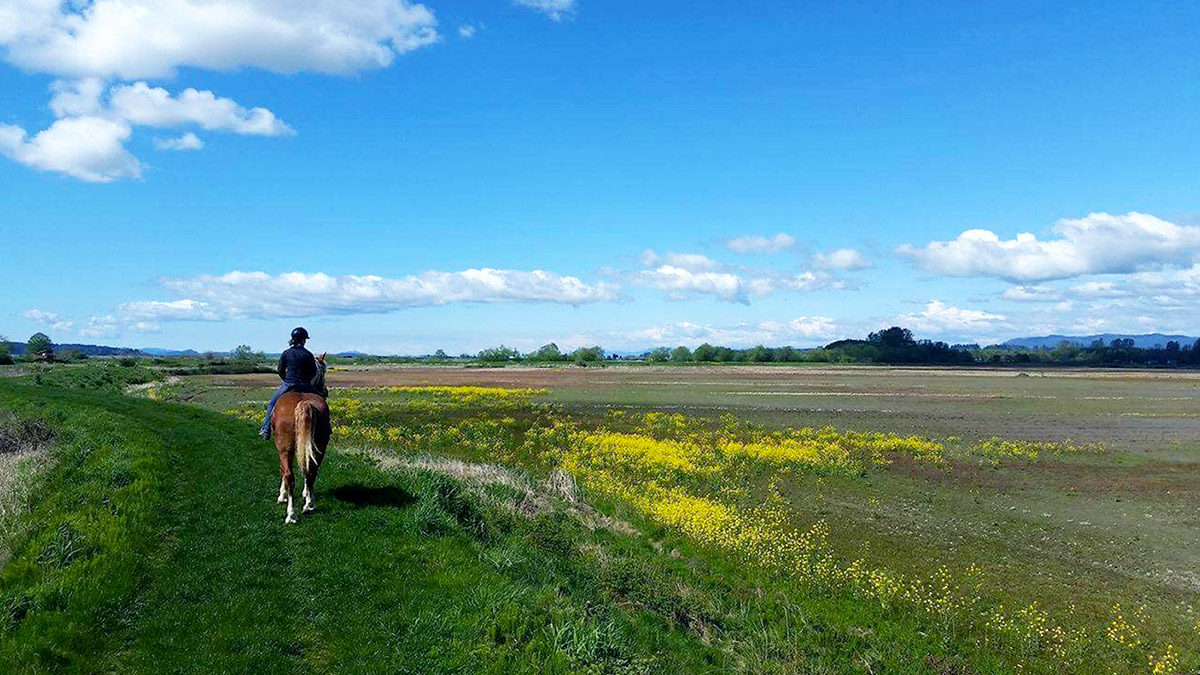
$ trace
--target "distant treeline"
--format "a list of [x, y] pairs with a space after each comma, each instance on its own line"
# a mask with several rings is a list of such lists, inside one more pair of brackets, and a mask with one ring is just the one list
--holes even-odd
[[820, 348], [770, 347], [733, 348], [705, 343], [693, 349], [683, 346], [672, 348], [661, 347], [636, 355], [619, 357], [595, 346], [564, 353], [553, 343], [526, 354], [504, 346], [471, 355], [464, 354], [454, 359], [441, 352], [426, 358], [433, 361], [465, 360], [487, 363], [519, 362], [536, 363], [574, 362], [586, 365], [606, 360], [630, 360], [654, 363], [818, 363], [940, 365], [1019, 365], [1200, 367], [1200, 341], [1186, 345], [1171, 341], [1161, 346], [1146, 348], [1135, 347], [1132, 339], [1115, 339], [1107, 343], [1099, 340], [1086, 347], [1065, 341], [1057, 347], [1036, 349], [1003, 346], [953, 345], [944, 342], [915, 339], [910, 329], [891, 327], [870, 334], [864, 340], [840, 340]]
[[[655, 348], [639, 354], [613, 354], [596, 345], [563, 352], [554, 342], [527, 354], [503, 345], [472, 354], [449, 355], [442, 350], [423, 356], [376, 356], [353, 353], [331, 355], [329, 362], [362, 364], [385, 363], [463, 364], [482, 366], [499, 366], [507, 363], [596, 365], [617, 360], [664, 364], [715, 363], [821, 363], [915, 365], [995, 365], [1200, 367], [1200, 338], [1189, 345], [1174, 341], [1148, 348], [1136, 347], [1133, 338], [1098, 340], [1086, 346], [1064, 340], [1057, 347], [1035, 348], [1000, 345], [981, 347], [977, 344], [951, 345], [941, 341], [917, 340], [908, 328], [892, 327], [872, 333], [862, 340], [840, 340], [819, 348], [769, 347], [734, 348], [704, 343], [692, 350], [686, 346]], [[33, 360], [35, 354], [50, 355], [50, 360], [63, 361], [85, 360], [91, 356], [116, 356], [123, 365], [148, 364], [167, 369], [172, 374], [272, 372], [274, 357], [242, 345], [227, 353], [197, 353], [150, 357], [135, 350], [85, 345], [58, 345], [39, 332], [28, 341], [39, 348], [31, 350], [18, 343], [8, 343], [0, 336], [0, 364], [10, 363], [19, 358]]]

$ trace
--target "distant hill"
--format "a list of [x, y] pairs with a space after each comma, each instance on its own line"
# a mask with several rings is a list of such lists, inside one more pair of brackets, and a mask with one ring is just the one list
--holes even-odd
[[[55, 343], [54, 350], [59, 353], [77, 350], [89, 356], [137, 356], [143, 354], [139, 350], [131, 348], [115, 347], [99, 345], [65, 343], [60, 344]], [[15, 356], [24, 355], [26, 347], [25, 343], [19, 342], [10, 342], [10, 351]]]
[[138, 350], [144, 354], [152, 356], [186, 356], [191, 357], [200, 356], [202, 353], [191, 349], [183, 350], [175, 350], [145, 347]]
[[1097, 340], [1103, 340], [1106, 345], [1117, 339], [1133, 339], [1135, 348], [1151, 348], [1164, 346], [1168, 341], [1175, 341], [1183, 345], [1192, 345], [1198, 338], [1181, 335], [1166, 335], [1157, 333], [1147, 334], [1118, 334], [1106, 333], [1097, 335], [1077, 336], [1051, 335], [1042, 337], [1027, 337], [1015, 338], [1005, 342], [1001, 345], [1005, 347], [1037, 349], [1057, 347], [1063, 341], [1080, 346], [1089, 346]]

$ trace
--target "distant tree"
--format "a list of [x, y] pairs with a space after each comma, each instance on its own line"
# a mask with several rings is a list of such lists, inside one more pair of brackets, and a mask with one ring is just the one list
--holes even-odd
[[433, 358], [440, 360], [445, 360], [449, 358], [444, 350], [438, 349], [433, 353]]
[[671, 361], [676, 362], [688, 362], [693, 360], [693, 355], [690, 349], [685, 346], [677, 346], [671, 353]]
[[692, 353], [693, 360], [701, 362], [709, 362], [717, 360], [718, 348], [707, 343], [703, 343]]
[[746, 351], [745, 360], [752, 362], [768, 362], [772, 360], [770, 351], [764, 345], [758, 345]]
[[249, 345], [242, 344], [236, 347], [231, 354], [234, 361], [240, 363], [248, 363], [254, 361], [259, 357]]
[[28, 359], [35, 359], [39, 353], [46, 352], [53, 358], [53, 344], [50, 337], [43, 333], [37, 332], [27, 340], [25, 352]]
[[81, 361], [90, 358], [83, 351], [77, 348], [73, 348], [59, 354], [59, 359], [67, 361]]
[[647, 361], [656, 363], [667, 362], [671, 357], [671, 351], [665, 347], [661, 347], [650, 350], [646, 357]]
[[604, 360], [604, 353], [602, 348], [598, 346], [592, 347], [581, 347], [574, 351], [571, 356], [576, 363], [581, 364], [599, 362]]
[[6, 337], [0, 335], [0, 365], [10, 365], [14, 363], [11, 353], [11, 346]]
[[913, 346], [915, 341], [910, 330], [894, 326], [881, 331], [871, 333], [868, 337], [868, 341], [877, 345], [885, 349], [896, 349]]
[[529, 357], [531, 360], [543, 362], [548, 361], [559, 361], [564, 360], [564, 356], [561, 352], [559, 347], [554, 343], [550, 343], [540, 348]]
[[483, 350], [478, 354], [478, 360], [486, 362], [504, 362], [513, 360], [519, 358], [520, 354], [517, 350], [501, 345], [500, 346]]

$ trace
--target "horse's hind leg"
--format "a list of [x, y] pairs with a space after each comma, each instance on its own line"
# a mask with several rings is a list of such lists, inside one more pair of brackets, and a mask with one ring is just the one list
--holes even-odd
[[278, 494], [277, 503], [281, 504], [286, 503], [288, 494], [287, 485], [287, 481], [290, 470], [288, 459], [288, 454], [286, 448], [277, 448], [279, 453], [281, 481]]
[[285, 523], [296, 523], [293, 498], [295, 483], [292, 468], [292, 451], [290, 444], [290, 439], [279, 439], [277, 436], [277, 442], [281, 440], [287, 440], [289, 445], [277, 444], [280, 457], [281, 473], [281, 482], [280, 493], [278, 501], [287, 505], [287, 512]]
[[307, 464], [304, 468], [304, 476], [305, 482], [304, 493], [305, 503], [303, 509], [303, 513], [312, 513], [315, 509], [315, 483], [325, 451], [321, 449], [314, 459], [310, 458]]
[[304, 471], [304, 479], [305, 483], [303, 492], [304, 502], [302, 513], [306, 514], [311, 513], [315, 510], [314, 485], [316, 479], [317, 471], [317, 467], [306, 467]]
[[294, 507], [293, 497], [294, 487], [294, 477], [290, 468], [286, 472], [285, 481], [287, 494], [286, 497], [287, 510], [285, 520], [285, 524], [292, 524], [297, 522]]

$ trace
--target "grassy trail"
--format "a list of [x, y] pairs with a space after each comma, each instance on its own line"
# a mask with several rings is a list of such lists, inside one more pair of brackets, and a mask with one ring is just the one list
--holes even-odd
[[[428, 529], [447, 514], [434, 508], [427, 477], [384, 472], [356, 456], [332, 454], [318, 483], [317, 513], [287, 527], [277, 503], [278, 465], [274, 447], [255, 438], [250, 425], [202, 410], [98, 394], [33, 389], [0, 384], [0, 406], [48, 416], [69, 431], [60, 438], [66, 458], [44, 488], [50, 496], [34, 511], [32, 533], [0, 580], [0, 608], [22, 607], [0, 630], [0, 661], [14, 665], [11, 672], [142, 673], [433, 673], [705, 672], [698, 660], [710, 652], [678, 632], [647, 621], [637, 612], [594, 607], [572, 594], [568, 574], [519, 543], [518, 535], [496, 534], [485, 542], [454, 526]], [[68, 521], [83, 553], [58, 565], [46, 564], [45, 550]], [[104, 511], [141, 513], [107, 535], [90, 526]], [[140, 500], [136, 509], [122, 501], [135, 486]], [[646, 666], [671, 653], [669, 665]]]

